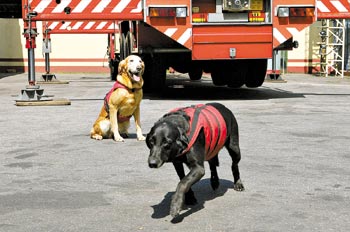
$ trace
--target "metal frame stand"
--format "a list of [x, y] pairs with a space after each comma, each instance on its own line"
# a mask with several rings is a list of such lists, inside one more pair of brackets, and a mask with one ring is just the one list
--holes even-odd
[[27, 101], [40, 100], [42, 99], [44, 90], [39, 87], [41, 86], [37, 85], [36, 86], [35, 73], [35, 55], [34, 50], [36, 47], [35, 37], [38, 35], [36, 27], [36, 22], [31, 19], [37, 15], [35, 12], [29, 12], [27, 15], [27, 19], [24, 21], [25, 25], [25, 30], [23, 34], [26, 39], [26, 47], [28, 50], [28, 81], [29, 85], [26, 86], [26, 89], [22, 89], [20, 94], [18, 98], [18, 101]]
[[26, 47], [28, 50], [28, 81], [29, 85], [27, 85], [25, 89], [22, 89], [16, 101], [16, 106], [51, 105], [70, 105], [70, 101], [65, 99], [53, 100], [50, 96], [44, 95], [44, 89], [40, 88], [40, 86], [36, 85], [35, 72], [35, 55], [34, 50], [36, 47], [35, 39], [38, 34], [36, 26], [36, 21], [31, 19], [36, 16], [37, 16], [37, 12], [28, 12], [27, 17], [24, 21], [25, 30], [23, 34], [26, 40]]
[[48, 29], [46, 25], [43, 25], [44, 33], [43, 43], [42, 50], [43, 53], [45, 58], [45, 74], [42, 75], [43, 80], [46, 82], [50, 82], [54, 79], [52, 78], [56, 79], [56, 78], [55, 74], [50, 73], [50, 62], [51, 44], [51, 40], [50, 35], [49, 33], [50, 29]]
[[273, 54], [272, 59], [269, 59], [268, 62], [268, 71], [265, 79], [266, 81], [277, 82], [287, 82], [281, 78], [281, 67], [280, 62], [281, 58], [280, 54], [280, 50], [273, 50]]
[[330, 75], [344, 77], [344, 73], [345, 37], [346, 23], [345, 19], [322, 19], [321, 24], [322, 22], [320, 34], [321, 40], [319, 44], [320, 48], [319, 52], [320, 56], [320, 75], [327, 77]]

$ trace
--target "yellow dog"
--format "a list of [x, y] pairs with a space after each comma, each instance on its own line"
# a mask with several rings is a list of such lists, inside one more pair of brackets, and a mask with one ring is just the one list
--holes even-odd
[[124, 137], [128, 137], [128, 130], [130, 123], [130, 118], [133, 116], [135, 120], [137, 139], [140, 140], [145, 140], [145, 137], [143, 136], [140, 124], [140, 105], [143, 95], [142, 87], [143, 85], [143, 80], [142, 76], [144, 71], [144, 63], [140, 57], [135, 55], [130, 55], [120, 62], [118, 68], [118, 74], [114, 86], [106, 95], [101, 111], [90, 132], [90, 137], [97, 140], [101, 140], [104, 138], [114, 138], [115, 141], [124, 141]]

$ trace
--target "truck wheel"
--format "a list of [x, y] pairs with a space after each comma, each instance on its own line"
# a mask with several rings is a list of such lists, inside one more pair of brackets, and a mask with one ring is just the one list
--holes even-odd
[[228, 87], [233, 88], [238, 88], [242, 87], [245, 83], [246, 71], [242, 70], [234, 72], [233, 71], [227, 82]]
[[254, 88], [258, 87], [262, 85], [265, 79], [267, 68], [267, 59], [259, 59], [255, 60], [250, 60], [247, 69], [247, 74], [245, 82], [245, 84], [247, 87]]
[[118, 73], [118, 68], [119, 62], [116, 60], [110, 60], [109, 63], [110, 73], [110, 77], [112, 81], [115, 81]]
[[130, 32], [127, 32], [127, 34], [122, 34], [120, 40], [120, 57], [122, 61], [124, 59], [131, 54], [131, 36], [132, 36]]
[[232, 65], [232, 66], [227, 69], [227, 72], [229, 76], [227, 81], [228, 83], [228, 87], [233, 88], [238, 88], [242, 87], [245, 83], [246, 78], [248, 70], [247, 64], [246, 60], [236, 60]]
[[216, 71], [212, 71], [211, 76], [213, 84], [217, 86], [223, 86], [227, 84], [224, 78], [224, 73], [222, 72]]
[[143, 60], [145, 65], [145, 70], [143, 75], [144, 83], [143, 90], [146, 92], [161, 92], [163, 89], [165, 85], [166, 75], [166, 67], [164, 64], [164, 59], [162, 59], [160, 55], [154, 54], [152, 58], [150, 55], [146, 56]]
[[216, 62], [213, 66], [211, 72], [211, 76], [213, 84], [217, 86], [223, 86], [227, 84], [227, 80], [225, 76], [226, 74], [225, 69], [226, 71], [226, 67], [225, 63], [221, 63]]
[[201, 67], [195, 66], [193, 67], [191, 67], [188, 74], [189, 74], [189, 78], [194, 81], [199, 80], [201, 79], [202, 75], [203, 72]]

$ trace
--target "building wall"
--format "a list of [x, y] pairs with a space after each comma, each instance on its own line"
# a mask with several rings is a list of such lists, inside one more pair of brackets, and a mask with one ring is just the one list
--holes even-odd
[[315, 22], [314, 24], [300, 32], [297, 36], [293, 37], [295, 41], [296, 39], [299, 43], [299, 48], [288, 51], [287, 72], [294, 73], [315, 73], [319, 72], [320, 66], [319, 44], [320, 40], [319, 34], [320, 30], [320, 22]]
[[[52, 50], [50, 54], [50, 61], [51, 73], [58, 72], [109, 72], [108, 61], [106, 54], [107, 48], [107, 35], [95, 34], [51, 34]], [[28, 52], [25, 46], [25, 39], [23, 35], [23, 21], [20, 19], [0, 19], [0, 72], [22, 72], [27, 71], [28, 61]], [[42, 23], [38, 21], [37, 26], [37, 30], [39, 34], [36, 38], [35, 61], [35, 72], [45, 72], [45, 60], [42, 51], [43, 40]]]
[[19, 19], [0, 19], [0, 71], [4, 72], [10, 70], [10, 69], [15, 70], [19, 72], [23, 72], [24, 60], [23, 60], [25, 55], [23, 48], [23, 42], [21, 37], [22, 29], [19, 24]]

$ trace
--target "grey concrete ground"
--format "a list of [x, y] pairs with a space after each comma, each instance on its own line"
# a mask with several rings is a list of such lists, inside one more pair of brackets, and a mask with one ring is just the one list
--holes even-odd
[[99, 74], [58, 74], [58, 79], [71, 81], [65, 85], [42, 85], [46, 94], [71, 99], [71, 106], [60, 106], [20, 107], [15, 105], [16, 96], [27, 83], [27, 74], [8, 76], [2, 73], [0, 81], [0, 194], [0, 231], [216, 231], [265, 232], [277, 231], [348, 231], [350, 227], [350, 79], [325, 78], [303, 75], [289, 75], [283, 76], [287, 83], [266, 83], [259, 89], [240, 89], [214, 88], [206, 77], [200, 82], [178, 82], [182, 75], [176, 75], [170, 82], [171, 86], [161, 95], [145, 95], [142, 102], [141, 117], [144, 135], [148, 132], [155, 121], [171, 108], [212, 101], [222, 102], [235, 113], [239, 124], [242, 159], [240, 164], [241, 176], [246, 188], [246, 192], [237, 192], [232, 189], [233, 180], [230, 170], [230, 160], [226, 150], [220, 152], [220, 166], [218, 170], [221, 181], [220, 188], [215, 192], [210, 189], [208, 172], [193, 188], [200, 204], [185, 209], [177, 220], [172, 221], [168, 213], [170, 201], [178, 180], [172, 165], [168, 164], [157, 170], [149, 169], [147, 165], [148, 150], [144, 142], [136, 141], [134, 122], [130, 127], [131, 138], [122, 143], [117, 143], [112, 140], [95, 141], [88, 138], [89, 131], [99, 112], [105, 94], [113, 84], [107, 77]]

